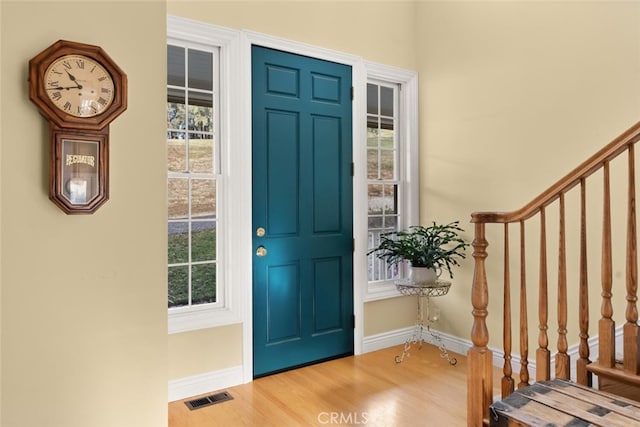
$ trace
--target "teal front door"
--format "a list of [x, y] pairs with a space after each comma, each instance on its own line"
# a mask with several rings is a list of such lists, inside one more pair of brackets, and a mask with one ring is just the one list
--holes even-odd
[[275, 50], [254, 46], [252, 50], [252, 94], [253, 252], [253, 327], [254, 377], [260, 376], [323, 360], [353, 353], [353, 291], [352, 266], [353, 244], [352, 207], [352, 144], [351, 67]]

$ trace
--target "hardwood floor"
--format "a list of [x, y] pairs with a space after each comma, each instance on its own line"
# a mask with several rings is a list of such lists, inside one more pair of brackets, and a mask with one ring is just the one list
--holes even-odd
[[420, 349], [412, 347], [410, 354], [401, 364], [395, 364], [394, 357], [402, 351], [402, 345], [358, 356], [344, 358], [302, 368], [267, 377], [260, 378], [250, 383], [226, 389], [235, 399], [190, 411], [183, 401], [169, 403], [169, 427], [213, 427], [258, 426], [262, 427], [305, 426], [341, 426], [358, 425], [392, 427], [466, 426], [466, 357], [453, 353], [459, 362], [453, 367], [441, 355], [436, 347], [426, 344]]

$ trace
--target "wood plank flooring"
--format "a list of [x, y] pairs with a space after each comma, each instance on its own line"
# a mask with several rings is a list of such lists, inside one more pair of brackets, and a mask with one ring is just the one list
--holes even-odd
[[422, 348], [412, 347], [410, 354], [401, 364], [395, 364], [394, 357], [402, 352], [402, 345], [358, 356], [348, 357], [261, 378], [250, 383], [226, 389], [235, 399], [191, 411], [183, 401], [169, 403], [169, 427], [229, 427], [258, 426], [262, 427], [309, 426], [343, 426], [358, 425], [390, 427], [466, 426], [466, 357], [453, 353], [459, 362], [453, 367], [441, 356], [437, 347], [425, 344]]

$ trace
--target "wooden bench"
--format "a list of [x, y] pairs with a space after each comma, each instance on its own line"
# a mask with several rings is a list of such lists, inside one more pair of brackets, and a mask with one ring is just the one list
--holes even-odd
[[546, 426], [585, 426], [620, 427], [640, 426], [640, 402], [628, 399], [586, 387], [563, 380], [555, 379], [550, 381], [539, 382], [518, 390], [503, 400], [495, 403], [490, 407], [490, 426]]

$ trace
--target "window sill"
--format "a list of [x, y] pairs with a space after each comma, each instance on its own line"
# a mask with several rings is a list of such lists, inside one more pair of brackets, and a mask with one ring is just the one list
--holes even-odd
[[397, 290], [394, 281], [386, 281], [382, 282], [368, 283], [367, 286], [367, 291], [364, 298], [364, 303], [368, 302], [398, 297], [403, 295]]
[[215, 307], [207, 306], [209, 307], [183, 308], [170, 309], [168, 316], [168, 333], [171, 334], [187, 332], [196, 330], [205, 329], [233, 324], [240, 323], [243, 321], [233, 311], [227, 308]]

